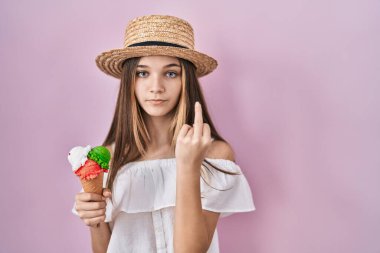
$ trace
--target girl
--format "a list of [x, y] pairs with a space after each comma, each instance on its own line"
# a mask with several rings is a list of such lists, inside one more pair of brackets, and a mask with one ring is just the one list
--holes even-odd
[[198, 78], [212, 72], [218, 64], [213, 58], [194, 50], [194, 42], [193, 29], [187, 21], [172, 16], [150, 15], [134, 19], [127, 26], [125, 37], [124, 48], [112, 50], [99, 55], [96, 60], [98, 67], [104, 72], [120, 79], [120, 87], [114, 116], [110, 130], [103, 144], [112, 154], [111, 169], [104, 181], [103, 196], [95, 194], [81, 192], [77, 194], [73, 211], [90, 227], [93, 252], [136, 252], [140, 253], [157, 252], [192, 252], [219, 252], [218, 239], [216, 228], [219, 217], [223, 217], [236, 212], [246, 212], [255, 210], [249, 186], [239, 167], [235, 162], [232, 148], [217, 132], [208, 113]]

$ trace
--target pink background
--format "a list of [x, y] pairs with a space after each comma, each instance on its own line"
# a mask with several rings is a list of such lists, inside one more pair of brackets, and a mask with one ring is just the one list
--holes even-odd
[[192, 24], [196, 33], [196, 48], [213, 56], [220, 62], [215, 72], [201, 80], [212, 116], [219, 130], [234, 147], [238, 162], [250, 182], [257, 211], [239, 214], [220, 220], [219, 231], [221, 252], [288, 253], [337, 253], [380, 253], [380, 112], [380, 2], [372, 0], [288, 1], [275, 0], [267, 1], [101, 1], [95, 0], [67, 1], [0, 1], [1, 152], [3, 163], [0, 239], [0, 252], [90, 252], [89, 230], [71, 211], [75, 195], [81, 188], [66, 159], [67, 151], [75, 145], [100, 145], [108, 131], [115, 104], [119, 81], [105, 75], [96, 68], [94, 58], [100, 52], [122, 46], [124, 30], [128, 21], [137, 16], [149, 14], [169, 14], [184, 18]]

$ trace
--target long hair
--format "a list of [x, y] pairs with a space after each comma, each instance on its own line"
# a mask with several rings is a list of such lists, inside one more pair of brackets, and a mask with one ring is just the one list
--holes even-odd
[[[114, 115], [110, 129], [106, 138], [102, 145], [107, 146], [114, 144], [113, 155], [106, 187], [112, 190], [114, 180], [120, 168], [130, 162], [137, 160], [146, 154], [147, 147], [150, 141], [150, 136], [142, 115], [142, 110], [135, 96], [135, 84], [136, 70], [140, 57], [126, 59], [123, 65], [119, 91]], [[178, 103], [173, 110], [172, 122], [169, 129], [172, 136], [171, 147], [174, 151], [178, 134], [182, 126], [185, 124], [193, 125], [193, 121], [195, 114], [194, 105], [196, 101], [199, 101], [202, 107], [203, 118], [203, 122], [209, 124], [211, 132], [211, 137], [215, 140], [225, 141], [218, 133], [214, 125], [208, 112], [205, 100], [196, 74], [195, 67], [190, 61], [178, 58], [180, 62], [182, 71], [182, 87]], [[221, 172], [232, 175], [236, 175], [241, 174], [227, 171], [217, 167], [205, 159], [202, 163], [202, 168], [207, 169], [209, 173], [212, 173], [208, 166], [211, 166]], [[204, 178], [205, 173], [201, 169], [201, 178], [207, 182]]]

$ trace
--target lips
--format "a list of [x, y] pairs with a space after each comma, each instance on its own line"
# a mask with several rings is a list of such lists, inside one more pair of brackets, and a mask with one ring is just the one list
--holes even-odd
[[166, 101], [168, 100], [158, 99], [150, 99], [152, 100], [147, 100], [150, 104], [157, 105], [159, 105], [165, 102]]

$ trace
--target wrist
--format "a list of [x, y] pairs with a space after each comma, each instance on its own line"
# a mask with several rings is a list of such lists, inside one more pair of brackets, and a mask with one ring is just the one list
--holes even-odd
[[180, 162], [176, 164], [177, 176], [181, 176], [181, 175], [198, 177], [199, 179], [200, 175], [201, 164], [188, 163], [184, 163]]

